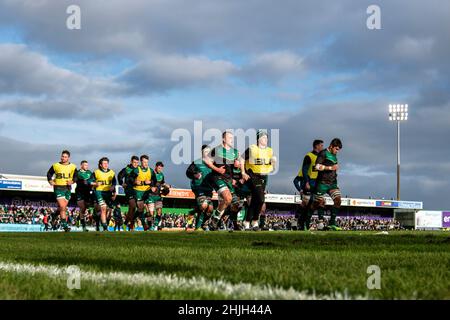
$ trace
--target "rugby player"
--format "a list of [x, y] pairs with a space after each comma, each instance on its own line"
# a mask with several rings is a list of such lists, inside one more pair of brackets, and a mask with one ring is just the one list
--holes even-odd
[[197, 213], [195, 230], [202, 231], [204, 230], [204, 222], [208, 220], [214, 209], [212, 200], [213, 192], [213, 188], [211, 184], [211, 174], [212, 170], [207, 166], [206, 162], [211, 162], [210, 156], [211, 148], [206, 145], [202, 145], [202, 158], [192, 162], [186, 171], [186, 175], [191, 181], [191, 189], [195, 195], [196, 205], [195, 212]]
[[80, 168], [77, 173], [77, 183], [75, 192], [77, 199], [77, 204], [80, 209], [80, 222], [82, 226], [83, 231], [88, 231], [86, 228], [86, 212], [90, 203], [92, 199], [92, 185], [94, 181], [93, 178], [93, 173], [89, 169], [89, 165], [87, 161], [83, 160], [80, 165]]
[[67, 214], [66, 216], [67, 207], [71, 197], [71, 187], [73, 183], [76, 183], [77, 175], [77, 169], [75, 164], [70, 163], [70, 152], [67, 150], [63, 150], [61, 154], [60, 162], [54, 163], [50, 168], [47, 173], [47, 179], [50, 185], [52, 185], [54, 189], [54, 193], [58, 206], [59, 215], [61, 220], [61, 225], [65, 232], [69, 232], [70, 229], [67, 223]]
[[[164, 165], [161, 161], [157, 161], [155, 165], [155, 169], [150, 173], [155, 177], [156, 183], [155, 185], [156, 187], [155, 191], [150, 190], [150, 193], [148, 199], [147, 204], [149, 215], [148, 220], [148, 224], [150, 224], [150, 219], [154, 218], [152, 227], [149, 229], [153, 231], [157, 231], [162, 215], [163, 202], [162, 200], [161, 193], [164, 192], [166, 196], [169, 190], [170, 186], [166, 184], [164, 175], [163, 171]], [[156, 210], [156, 216], [155, 213], [155, 208]]]
[[[318, 174], [318, 172], [315, 167], [318, 154], [323, 150], [323, 141], [318, 139], [313, 141], [313, 150], [305, 155], [302, 165], [297, 175], [294, 180], [294, 185], [300, 193], [302, 201], [298, 209], [299, 213], [298, 221], [299, 225], [299, 230], [309, 230], [312, 215], [311, 206], [313, 202], [312, 194], [316, 185], [316, 181]], [[323, 216], [319, 216], [319, 219], [323, 219]]]
[[148, 200], [150, 195], [150, 191], [156, 192], [156, 178], [148, 164], [149, 160], [149, 155], [141, 155], [140, 159], [141, 165], [131, 171], [129, 175], [129, 179], [133, 181], [134, 196], [137, 203], [137, 210], [135, 214], [132, 218], [131, 225], [135, 225], [134, 224], [136, 216], [141, 220], [142, 226], [146, 231], [148, 228], [145, 217], [145, 204]]
[[222, 220], [225, 211], [232, 203], [236, 205], [239, 201], [236, 195], [233, 186], [233, 168], [236, 161], [239, 161], [239, 153], [237, 149], [233, 148], [234, 142], [234, 135], [228, 131], [222, 133], [222, 143], [211, 151], [211, 155], [212, 159], [205, 162], [208, 167], [212, 170], [211, 176], [213, 188], [217, 191], [219, 198], [219, 203], [217, 208], [212, 217], [212, 225], [213, 229], [217, 229], [219, 224]]
[[229, 231], [240, 231], [241, 229], [238, 223], [238, 213], [243, 209], [247, 210], [250, 202], [251, 196], [251, 192], [249, 187], [245, 180], [242, 178], [241, 163], [236, 161], [233, 170], [233, 187], [235, 191], [235, 195], [238, 199], [238, 201], [228, 207], [225, 215], [229, 217], [227, 221], [227, 227], [229, 227]]
[[334, 138], [327, 149], [321, 151], [317, 156], [315, 168], [319, 171], [316, 182], [316, 186], [313, 195], [314, 196], [312, 209], [313, 211], [317, 209], [319, 213], [319, 217], [323, 215], [325, 204], [325, 195], [327, 194], [332, 198], [333, 202], [330, 219], [328, 227], [329, 230], [339, 231], [342, 229], [336, 226], [336, 217], [339, 211], [341, 204], [341, 193], [337, 183], [337, 172], [339, 168], [337, 157], [338, 152], [342, 149], [342, 143], [340, 139]]
[[139, 159], [136, 155], [132, 155], [131, 159], [129, 164], [119, 172], [118, 177], [118, 182], [124, 189], [126, 199], [129, 205], [127, 214], [125, 220], [125, 225], [128, 225], [129, 230], [132, 230], [134, 227], [134, 225], [130, 225], [129, 222], [135, 220], [133, 219], [136, 208], [136, 204], [134, 188], [134, 181], [129, 181], [129, 177], [132, 171], [136, 169], [139, 165]]
[[108, 231], [108, 220], [111, 216], [111, 211], [114, 206], [116, 196], [116, 192], [115, 188], [117, 183], [114, 171], [109, 168], [109, 159], [106, 157], [104, 157], [99, 160], [98, 167], [94, 172], [93, 176], [94, 182], [93, 181], [95, 199], [97, 210], [100, 208], [100, 220], [102, 225], [103, 231]]
[[250, 230], [250, 222], [253, 230], [259, 230], [259, 219], [262, 208], [265, 202], [265, 193], [268, 180], [268, 175], [273, 172], [276, 162], [276, 158], [273, 154], [272, 148], [268, 147], [268, 134], [266, 130], [257, 130], [257, 144], [251, 145], [245, 152], [242, 159], [241, 164], [242, 177], [247, 183], [251, 191], [251, 201], [249, 205], [244, 223], [245, 230]]

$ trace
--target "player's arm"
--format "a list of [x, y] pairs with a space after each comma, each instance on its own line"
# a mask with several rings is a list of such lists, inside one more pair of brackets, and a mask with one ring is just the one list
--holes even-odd
[[77, 183], [78, 179], [78, 171], [75, 167], [72, 177], [74, 178], [71, 180], [69, 180], [67, 184], [70, 185], [75, 184], [73, 183]]
[[127, 183], [123, 180], [125, 180], [126, 172], [126, 168], [123, 168], [118, 174], [117, 179], [118, 177], [118, 183], [123, 186], [123, 185]]
[[153, 188], [153, 186], [157, 186], [158, 182], [157, 180], [156, 173], [155, 174], [154, 170], [150, 169], [152, 170], [151, 181], [150, 179], [151, 183], [150, 184]]
[[87, 185], [92, 186], [93, 186], [95, 182], [95, 178], [94, 173], [91, 173], [90, 177], [85, 181]]
[[293, 182], [294, 185], [298, 192], [301, 192], [302, 190], [301, 184], [302, 182], [302, 177], [301, 177], [297, 175], [294, 179]]
[[213, 159], [215, 157], [216, 153], [215, 147], [211, 152], [211, 156], [212, 158], [204, 158], [203, 160], [208, 167], [215, 172], [219, 174], [224, 174], [226, 171], [224, 167], [217, 167], [214, 163]]
[[249, 175], [246, 173], [245, 168], [245, 161], [249, 159], [250, 154], [250, 150], [251, 149], [247, 148], [243, 155], [239, 157], [241, 173], [243, 179], [246, 181], [249, 179]]
[[315, 166], [316, 170], [321, 171], [329, 171], [334, 170], [333, 167], [334, 166], [325, 166], [324, 163], [326, 159], [325, 158], [325, 153], [323, 152], [321, 152], [318, 156], [316, 160], [316, 164]]
[[137, 181], [139, 180], [137, 178], [139, 174], [139, 170], [138, 168], [134, 168], [127, 177], [126, 179], [130, 182], [128, 183], [134, 186], [139, 186], [141, 185], [141, 181]]
[[[311, 158], [309, 156], [305, 156], [302, 165], [302, 173], [305, 185], [308, 184], [309, 186], [309, 177], [308, 173], [311, 162]], [[307, 189], [309, 189], [308, 187]]]
[[53, 177], [55, 173], [53, 165], [52, 165], [48, 171], [47, 174], [47, 179], [50, 185], [54, 185], [55, 184], [53, 180]]
[[199, 179], [195, 177], [198, 173], [198, 169], [194, 162], [192, 162], [189, 166], [186, 171], [186, 175], [190, 180]]
[[113, 193], [114, 194], [116, 193], [116, 189], [117, 181], [116, 177], [114, 174], [111, 184], [112, 184], [111, 186], [111, 190]]
[[96, 187], [100, 185], [101, 184], [97, 182], [97, 178], [95, 174], [95, 170], [92, 174], [92, 186]]
[[158, 182], [156, 177], [156, 173], [151, 169], [152, 171], [150, 183], [151, 188], [152, 192], [156, 193], [160, 191], [160, 187], [158, 187]]

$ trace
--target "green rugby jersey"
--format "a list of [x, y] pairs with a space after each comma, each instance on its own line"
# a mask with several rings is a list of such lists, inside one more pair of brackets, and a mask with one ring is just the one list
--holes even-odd
[[[332, 166], [338, 163], [338, 161], [336, 155], [332, 154], [328, 149], [325, 149], [320, 152], [316, 160], [316, 165], [321, 164], [325, 166]], [[337, 171], [333, 170], [323, 170], [325, 171], [320, 171], [318, 172], [317, 183], [326, 184], [328, 185], [337, 184]]]
[[156, 187], [158, 188], [157, 192], [149, 192], [153, 195], [160, 195], [160, 189], [161, 185], [165, 183], [165, 178], [163, 172], [158, 173], [157, 174], [155, 170], [151, 169], [152, 171], [152, 178], [154, 175], [156, 183]]
[[120, 171], [118, 175], [118, 181], [120, 185], [126, 184], [126, 190], [129, 191], [133, 190], [134, 180], [131, 179], [131, 174], [135, 168], [130, 165], [128, 165]]
[[[214, 161], [214, 165], [218, 167], [224, 167], [226, 171], [221, 177], [227, 180], [231, 180], [233, 176], [234, 162], [236, 160], [239, 158], [239, 153], [237, 149], [231, 148], [227, 150], [223, 145], [219, 145], [211, 151], [211, 155]], [[220, 175], [214, 171], [213, 174]]]
[[80, 170], [77, 171], [77, 179], [76, 192], [89, 192], [91, 189], [91, 183], [95, 181], [94, 180], [93, 174], [90, 170], [86, 170], [86, 171], [80, 169]]
[[[210, 175], [212, 171], [206, 164], [203, 160], [197, 160], [193, 162], [188, 168], [186, 172], [187, 177], [191, 180], [191, 188], [193, 192], [200, 191], [212, 191], [212, 187], [210, 183]], [[195, 179], [194, 175], [198, 173], [202, 173], [200, 179]]]

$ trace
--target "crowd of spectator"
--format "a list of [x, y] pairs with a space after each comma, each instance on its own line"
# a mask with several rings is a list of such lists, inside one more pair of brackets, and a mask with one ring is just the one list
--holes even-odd
[[[60, 221], [56, 208], [50, 207], [16, 206], [14, 205], [0, 205], [0, 223], [21, 224], [39, 224], [45, 226], [45, 230], [55, 230], [59, 229]], [[370, 217], [353, 217], [337, 217], [337, 224], [344, 230], [397, 230], [401, 229], [400, 223], [392, 218]], [[264, 230], [298, 230], [298, 225], [297, 217], [293, 214], [279, 214], [267, 213], [261, 221], [260, 227]], [[167, 213], [162, 216], [160, 228], [177, 228], [181, 229], [192, 228], [195, 226], [195, 218], [192, 216]], [[69, 208], [68, 213], [68, 224], [71, 226], [79, 226], [79, 210], [76, 208]], [[311, 220], [310, 230], [322, 230], [328, 223], [328, 219], [326, 216], [324, 221], [319, 221], [318, 216], [313, 216]], [[86, 217], [87, 226], [95, 226], [95, 217], [91, 211]], [[136, 218], [136, 227], [141, 227], [142, 225], [140, 220]], [[110, 223], [113, 228], [116, 222], [113, 216]], [[237, 224], [242, 227], [241, 221]], [[122, 218], [121, 223], [124, 223]]]
[[42, 214], [40, 209], [35, 207], [27, 206], [23, 206], [19, 207], [15, 206], [0, 206], [0, 223], [21, 224], [37, 224], [41, 223], [44, 215]]
[[[371, 231], [382, 230], [398, 230], [402, 229], [399, 222], [392, 218], [380, 217], [355, 217], [350, 216], [346, 217], [337, 217], [336, 222], [338, 227], [342, 228], [342, 230], [350, 231], [373, 230]], [[298, 224], [297, 218], [294, 214], [290, 215], [279, 215], [267, 214], [264, 223], [264, 229], [271, 230], [297, 230]], [[317, 216], [313, 216], [311, 220], [310, 230], [320, 230], [325, 228], [328, 224], [329, 218], [325, 216], [321, 222]]]

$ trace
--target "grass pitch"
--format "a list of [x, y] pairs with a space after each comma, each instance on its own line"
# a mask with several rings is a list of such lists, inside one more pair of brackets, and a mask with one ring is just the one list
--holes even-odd
[[[255, 299], [363, 298], [376, 299], [450, 299], [450, 235], [443, 232], [409, 232], [390, 232], [387, 236], [373, 232], [243, 232], [227, 233], [223, 232], [207, 233], [168, 232], [102, 233], [0, 233], [0, 299]], [[75, 265], [82, 270], [81, 286], [80, 290], [68, 290], [65, 270], [68, 265]], [[380, 266], [381, 273], [381, 290], [371, 290], [367, 288], [368, 273], [367, 268], [372, 265]]]

